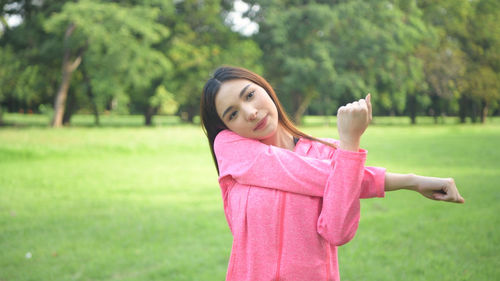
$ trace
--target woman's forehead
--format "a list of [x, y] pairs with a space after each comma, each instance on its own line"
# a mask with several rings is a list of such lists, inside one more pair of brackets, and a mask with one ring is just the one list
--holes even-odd
[[224, 102], [225, 101], [230, 102], [231, 100], [238, 99], [240, 95], [242, 90], [246, 88], [247, 86], [253, 84], [249, 81], [244, 79], [239, 79], [235, 80], [232, 80], [224, 82], [221, 86], [216, 96], [216, 103]]
[[251, 82], [245, 79], [233, 79], [235, 80], [231, 80], [223, 82], [220, 88], [219, 92], [226, 92], [239, 94], [240, 92], [246, 85], [251, 84]]

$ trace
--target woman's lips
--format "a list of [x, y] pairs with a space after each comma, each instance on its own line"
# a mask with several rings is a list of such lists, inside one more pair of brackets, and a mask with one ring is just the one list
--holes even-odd
[[254, 129], [254, 131], [256, 131], [263, 128], [267, 123], [268, 115], [267, 115], [263, 118], [262, 118]]

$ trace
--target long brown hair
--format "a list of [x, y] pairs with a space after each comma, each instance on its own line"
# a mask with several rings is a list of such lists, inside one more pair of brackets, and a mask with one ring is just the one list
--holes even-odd
[[238, 67], [223, 66], [216, 69], [212, 76], [206, 83], [203, 89], [200, 106], [200, 113], [203, 129], [208, 139], [212, 156], [218, 173], [219, 171], [216, 156], [214, 150], [214, 140], [219, 132], [227, 128], [218, 115], [215, 104], [215, 98], [222, 84], [226, 81], [238, 79], [244, 79], [250, 81], [264, 89], [272, 99], [277, 108], [279, 124], [294, 137], [302, 137], [311, 140], [317, 141], [329, 146], [335, 147], [334, 145], [306, 134], [299, 130], [288, 117], [271, 85], [262, 77], [252, 71]]

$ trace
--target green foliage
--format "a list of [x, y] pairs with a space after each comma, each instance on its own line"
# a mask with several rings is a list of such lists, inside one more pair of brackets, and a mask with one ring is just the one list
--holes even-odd
[[61, 49], [56, 43], [56, 38], [43, 31], [42, 24], [50, 14], [59, 10], [63, 4], [59, 1], [46, 1], [42, 4], [38, 1], [26, 0], [28, 1], [0, 1], [0, 6], [5, 15], [13, 15], [22, 16], [22, 24], [14, 27], [6, 26], [0, 37], [0, 50], [2, 63], [0, 64], [1, 82], [0, 92], [4, 92], [3, 97], [3, 102], [9, 110], [26, 109], [36, 110], [39, 104], [52, 103], [52, 96], [56, 89], [60, 70], [60, 57], [58, 53]]
[[337, 3], [321, 4], [311, 1], [303, 5], [291, 5], [286, 1], [267, 5], [260, 1], [254, 1], [265, 7], [255, 17], [261, 28], [256, 38], [264, 52], [264, 61], [267, 74], [277, 87], [290, 96], [286, 97], [294, 110], [298, 110], [302, 101], [307, 101], [307, 95], [313, 95], [322, 101], [322, 108], [317, 108], [321, 112], [332, 112], [328, 108], [364, 97], [369, 91], [374, 94], [379, 113], [390, 112], [400, 113], [405, 109], [406, 93], [414, 93], [425, 88], [424, 77], [421, 61], [413, 55], [416, 46], [422, 42], [427, 33], [431, 32], [420, 18], [421, 12], [415, 5], [406, 3], [404, 11], [389, 1], [348, 1]]
[[471, 96], [480, 100], [494, 109], [496, 108], [500, 99], [500, 4], [498, 1], [482, 0], [476, 3], [473, 17], [471, 19], [471, 23], [468, 27], [469, 37], [467, 42], [463, 42], [464, 48], [471, 60], [467, 68], [465, 92]]
[[173, 94], [167, 91], [163, 85], [161, 85], [156, 88], [155, 95], [151, 97], [150, 98], [149, 104], [154, 107], [158, 107], [158, 113], [163, 114], [167, 114], [172, 115], [177, 112], [178, 106], [179, 106], [177, 102], [175, 101], [174, 96]]
[[127, 6], [114, 3], [101, 3], [93, 1], [80, 1], [76, 3], [67, 3], [60, 13], [53, 15], [44, 25], [48, 32], [62, 34], [69, 24], [77, 25], [71, 41], [73, 48], [86, 48], [83, 67], [90, 73], [91, 83], [98, 104], [102, 110], [110, 100], [115, 99], [120, 103], [130, 100], [125, 96], [130, 95], [132, 102], [147, 104], [149, 97], [143, 94], [151, 87], [152, 80], [165, 76], [173, 69], [170, 61], [159, 51], [152, 46], [169, 36], [168, 28], [156, 22], [160, 12], [158, 8], [143, 6]]
[[465, 0], [455, 1], [419, 1], [419, 5], [424, 12], [423, 19], [439, 32], [439, 43], [435, 46], [431, 46], [426, 50], [421, 49], [419, 55], [426, 63], [426, 79], [430, 85], [431, 95], [435, 95], [439, 98], [449, 100], [458, 98], [462, 101], [459, 106], [463, 121], [467, 112], [474, 118], [480, 110], [474, 108], [476, 103], [482, 103], [482, 119], [486, 116], [488, 109], [496, 109], [500, 98], [499, 84], [500, 64], [499, 46], [500, 36], [500, 7], [498, 1], [481, 0], [477, 1], [469, 1]]
[[46, 78], [52, 76], [49, 74], [47, 75], [43, 72], [47, 70], [46, 66], [35, 64], [31, 64], [28, 59], [18, 55], [11, 46], [6, 46], [0, 49], [0, 86], [0, 102], [7, 100], [20, 100], [28, 108], [34, 109], [39, 104], [47, 100], [47, 95], [46, 90], [51, 90], [52, 88]]
[[[69, 41], [72, 54], [83, 51], [83, 61], [73, 75], [68, 97], [71, 111], [90, 112], [96, 106], [98, 112], [140, 113], [150, 115], [165, 111], [161, 104], [171, 104], [167, 112], [176, 113], [191, 121], [198, 112], [200, 90], [213, 70], [220, 65], [233, 65], [246, 67], [264, 75], [275, 88], [285, 106], [299, 122], [302, 113], [334, 115], [338, 106], [362, 97], [370, 91], [374, 97], [375, 114], [407, 115], [432, 114], [460, 114], [463, 120], [468, 116], [498, 114], [500, 95], [500, 2], [493, 0], [427, 0], [417, 1], [387, 0], [349, 1], [245, 0], [251, 7], [243, 14], [259, 24], [259, 32], [251, 37], [246, 37], [231, 30], [228, 17], [235, 0], [197, 0], [99, 1], [93, 0], [71, 1], [27, 1], [0, 1], [3, 13], [0, 17], [4, 29], [0, 35], [0, 103], [10, 111], [22, 109], [38, 109], [40, 105], [51, 105], [61, 80], [61, 65], [64, 52], [64, 33], [70, 24], [77, 26]], [[21, 15], [23, 20], [19, 26], [8, 27], [5, 20], [7, 15]], [[158, 94], [163, 88], [169, 95]]]
[[19, 71], [20, 67], [20, 63], [21, 62], [17, 61], [11, 48], [0, 48], [0, 65], [2, 66], [0, 69], [0, 83], [3, 87], [0, 87], [0, 103], [8, 95], [12, 93], [16, 87], [15, 80], [13, 76]]
[[377, 105], [377, 95], [381, 95], [382, 104], [378, 104], [378, 110], [402, 113], [405, 105], [407, 93], [414, 93], [424, 87], [422, 64], [419, 59], [413, 56], [415, 47], [422, 42], [426, 34], [430, 32], [419, 18], [420, 14], [419, 10], [414, 6], [404, 11], [387, 1], [350, 1], [337, 7], [338, 23], [334, 36], [336, 65], [339, 69], [339, 81], [344, 93], [348, 94], [348, 100], [360, 98], [367, 92], [374, 92], [374, 100]]
[[493, 108], [497, 108], [500, 100], [500, 73], [495, 73], [491, 67], [484, 65], [476, 69], [469, 71], [467, 79], [467, 86], [472, 96], [483, 100], [487, 103]]
[[199, 2], [195, 0], [177, 1], [175, 7], [177, 12], [170, 18], [165, 19], [165, 24], [171, 28], [172, 36], [160, 45], [160, 49], [162, 49], [175, 66], [174, 75], [163, 83], [167, 89], [174, 94], [180, 105], [180, 110], [187, 120], [191, 120], [199, 111], [200, 94], [204, 84], [215, 68], [221, 65], [235, 65], [249, 68], [257, 72], [262, 72], [259, 62], [261, 52], [258, 46], [253, 41], [231, 31], [230, 27], [225, 25], [223, 16], [226, 12], [224, 4], [216, 0]]
[[329, 37], [334, 24], [332, 8], [327, 5], [313, 3], [301, 6], [284, 7], [285, 3], [273, 5], [262, 10], [255, 16], [260, 26], [259, 32], [255, 37], [263, 51], [263, 60], [265, 68], [266, 76], [276, 88], [282, 102], [295, 116], [298, 122], [303, 112], [313, 97], [317, 97], [321, 94], [325, 95], [332, 94], [331, 90], [337, 75], [334, 65], [334, 59], [331, 54], [332, 47]]

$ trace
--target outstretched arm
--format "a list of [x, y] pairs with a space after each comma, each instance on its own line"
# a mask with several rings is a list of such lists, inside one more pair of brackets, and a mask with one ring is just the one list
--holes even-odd
[[416, 191], [420, 193], [424, 196], [430, 199], [458, 203], [465, 203], [464, 198], [459, 193], [453, 178], [442, 178], [422, 176], [411, 174], [400, 174], [387, 172], [385, 175], [385, 191], [392, 191], [402, 189], [406, 189]]

